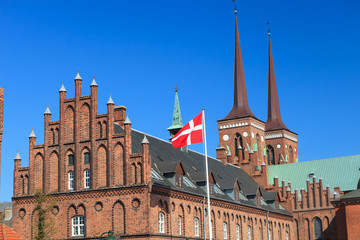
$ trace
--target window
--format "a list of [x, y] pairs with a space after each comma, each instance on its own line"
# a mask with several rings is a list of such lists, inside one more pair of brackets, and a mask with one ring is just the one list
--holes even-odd
[[293, 153], [292, 146], [290, 146], [289, 149], [289, 162], [291, 163], [295, 162], [293, 160]]
[[235, 156], [238, 156], [238, 148], [243, 146], [241, 134], [237, 133], [236, 132], [235, 139], [235, 147], [234, 145], [235, 149], [234, 149], [235, 151]]
[[228, 239], [227, 236], [227, 223], [225, 222], [223, 222], [223, 229], [224, 235], [224, 239]]
[[159, 233], [165, 233], [165, 217], [163, 212], [160, 212], [159, 215]]
[[211, 220], [210, 225], [211, 233], [214, 239], [215, 237], [214, 236], [214, 232], [213, 227], [214, 229], [213, 220]]
[[182, 235], [182, 218], [180, 215], [178, 220], [179, 230], [179, 235]]
[[68, 165], [70, 166], [74, 165], [74, 155], [73, 154], [69, 154], [68, 157]]
[[90, 162], [90, 153], [89, 152], [85, 152], [84, 155], [84, 164], [89, 164]]
[[183, 187], [183, 175], [181, 174], [176, 173], [175, 176], [175, 186], [178, 187]]
[[90, 170], [85, 170], [84, 173], [84, 188], [90, 188]]
[[74, 188], [74, 172], [72, 171], [71, 170], [68, 174], [68, 188], [69, 190], [73, 190]]
[[236, 240], [240, 240], [240, 228], [239, 224], [236, 224]]
[[249, 240], [253, 239], [250, 237], [252, 237], [251, 230], [251, 226], [248, 226], [248, 240]]
[[273, 147], [270, 145], [268, 145], [267, 148], [267, 155], [268, 165], [273, 165], [275, 164], [274, 151]]
[[85, 218], [82, 216], [76, 216], [72, 218], [72, 236], [84, 236], [85, 234]]
[[261, 151], [260, 138], [259, 134], [256, 134], [256, 139], [257, 149], [257, 153], [259, 159], [262, 155], [261, 154]]
[[199, 219], [198, 218], [194, 218], [194, 231], [195, 237], [199, 237]]
[[317, 240], [322, 240], [322, 223], [320, 219], [319, 218], [315, 218], [314, 225], [314, 236], [315, 234], [314, 239]]

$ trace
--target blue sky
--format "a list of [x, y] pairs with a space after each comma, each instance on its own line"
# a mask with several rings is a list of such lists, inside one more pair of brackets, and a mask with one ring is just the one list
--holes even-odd
[[[107, 99], [111, 93], [116, 105], [126, 105], [134, 128], [164, 139], [168, 139], [166, 128], [171, 125], [175, 85], [179, 86], [179, 96], [184, 124], [205, 108], [209, 154], [213, 156], [218, 143], [217, 120], [225, 117], [232, 107], [234, 46], [234, 18], [232, 1], [195, 1], [191, 0], [173, 1], [2, 1], [0, 3], [0, 86], [5, 88], [4, 133], [2, 147], [1, 201], [11, 200], [13, 180], [13, 159], [18, 149], [23, 159], [22, 166], [28, 166], [28, 137], [33, 127], [39, 143], [43, 143], [43, 114], [48, 103], [54, 120], [58, 120], [58, 91], [63, 81], [69, 98], [74, 96], [74, 78], [78, 69], [83, 79], [83, 95], [89, 95], [91, 78], [94, 74], [99, 87], [99, 113], [105, 113]], [[272, 45], [282, 118], [289, 129], [299, 134], [299, 155], [300, 161], [359, 154], [359, 137], [360, 97], [359, 93], [360, 81], [360, 1], [279, 1], [258, 1], [238, 1], [238, 18], [246, 81], [250, 108], [259, 119], [266, 121], [267, 111], [267, 80], [268, 62], [267, 19], [271, 21]], [[202, 144], [190, 147], [202, 153]]]

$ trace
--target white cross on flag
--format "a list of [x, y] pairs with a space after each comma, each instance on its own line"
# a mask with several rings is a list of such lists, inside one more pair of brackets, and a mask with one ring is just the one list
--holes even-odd
[[198, 115], [188, 123], [173, 137], [172, 142], [174, 148], [180, 148], [189, 145], [197, 143], [203, 142], [203, 136], [202, 117], [203, 115], [202, 112]]

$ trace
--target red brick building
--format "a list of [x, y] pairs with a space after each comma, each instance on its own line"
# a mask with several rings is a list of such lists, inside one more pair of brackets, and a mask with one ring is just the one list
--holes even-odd
[[[219, 146], [216, 150], [218, 159], [209, 158], [211, 203], [211, 213], [206, 206], [206, 180], [203, 155], [187, 149], [174, 149], [170, 143], [133, 129], [124, 106], [116, 106], [110, 96], [105, 114], [99, 114], [97, 110], [97, 84], [94, 78], [90, 85], [91, 96], [82, 96], [82, 80], [79, 73], [75, 77], [75, 98], [67, 98], [65, 87], [61, 86], [59, 93], [59, 120], [53, 121], [48, 107], [44, 114], [44, 144], [38, 144], [33, 130], [29, 137], [29, 167], [21, 167], [21, 158], [18, 153], [14, 160], [13, 227], [23, 239], [31, 239], [36, 233], [36, 216], [34, 192], [40, 190], [48, 194], [51, 201], [55, 203], [48, 216], [56, 227], [51, 239], [96, 239], [104, 232], [112, 230], [117, 237], [128, 239], [203, 239], [208, 232], [207, 219], [211, 218], [214, 239], [342, 239], [334, 224], [336, 211], [331, 202], [342, 194], [339, 188], [324, 187], [322, 178], [316, 183], [316, 177], [311, 176], [312, 182], [302, 179], [307, 188], [299, 191], [289, 177], [287, 183], [272, 174], [283, 166], [298, 166], [297, 134], [289, 130], [281, 119], [269, 33], [269, 75], [268, 120], [264, 122], [257, 118], [250, 109], [248, 103], [237, 21], [235, 16], [235, 63], [233, 108], [226, 117], [218, 121]], [[178, 96], [176, 91], [173, 124], [168, 128], [171, 139], [182, 126]], [[287, 171], [279, 171], [279, 175]]]

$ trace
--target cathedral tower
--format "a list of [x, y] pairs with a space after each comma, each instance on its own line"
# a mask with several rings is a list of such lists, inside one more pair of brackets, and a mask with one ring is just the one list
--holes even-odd
[[223, 163], [229, 163], [241, 166], [250, 175], [261, 171], [261, 165], [264, 159], [264, 155], [263, 150], [265, 146], [264, 141], [264, 136], [265, 126], [263, 122], [256, 118], [250, 109], [248, 103], [245, 80], [242, 56], [241, 51], [237, 19], [236, 10], [235, 11], [235, 52], [234, 75], [234, 98], [233, 107], [226, 117], [218, 121], [219, 141], [219, 146], [217, 149], [217, 158], [223, 161]]
[[275, 74], [273, 60], [270, 36], [270, 31], [269, 34], [269, 61], [268, 84], [268, 116], [267, 120], [265, 124], [265, 132], [267, 160], [267, 164], [270, 165], [288, 163], [292, 163], [297, 162], [298, 153], [297, 152], [297, 140], [298, 142], [297, 134], [290, 131], [283, 122], [281, 118], [279, 102], [277, 90]]

